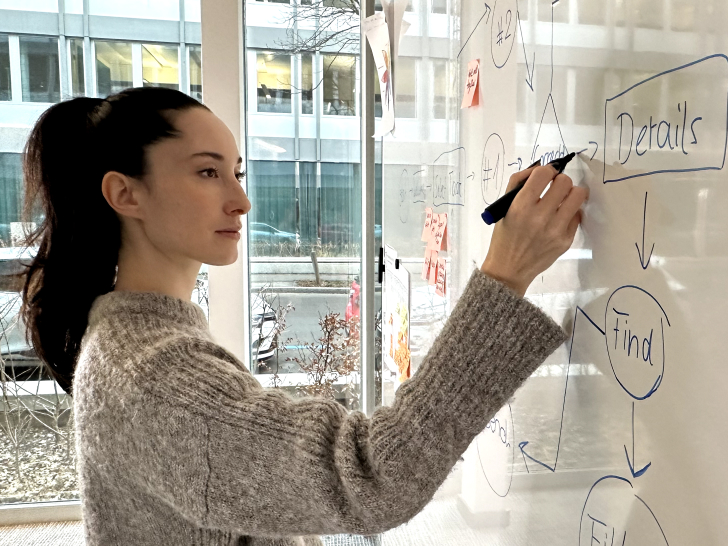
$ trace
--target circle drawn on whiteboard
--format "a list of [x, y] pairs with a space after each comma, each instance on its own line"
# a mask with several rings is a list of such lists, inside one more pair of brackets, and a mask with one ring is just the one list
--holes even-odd
[[504, 187], [503, 182], [505, 167], [505, 153], [504, 144], [500, 136], [496, 133], [492, 133], [487, 139], [484, 148], [481, 163], [481, 191], [484, 202], [489, 205], [500, 197]]
[[412, 193], [410, 180], [410, 176], [406, 168], [403, 170], [400, 176], [398, 201], [399, 205], [399, 217], [402, 224], [407, 223], [409, 214], [408, 194]]
[[511, 487], [513, 476], [513, 465], [515, 461], [515, 448], [513, 418], [510, 404], [502, 408], [491, 420], [484, 431], [476, 438], [476, 447], [481, 468], [488, 484], [495, 494], [501, 497], [507, 496]]
[[645, 290], [636, 286], [626, 285], [614, 291], [607, 302], [605, 316], [606, 345], [611, 367], [618, 383], [635, 400], [643, 400], [651, 396], [659, 387], [664, 377], [665, 361], [665, 333], [671, 325], [664, 309], [654, 296]]
[[517, 17], [517, 4], [515, 0], [496, 0], [493, 10], [493, 16], [491, 24], [491, 54], [494, 65], [499, 69], [503, 67], [507, 62], [511, 54], [516, 35]]
[[631, 482], [623, 477], [610, 475], [599, 479], [590, 489], [582, 511], [579, 529], [579, 546], [591, 546], [596, 543], [614, 545], [669, 546], [666, 536], [654, 512], [636, 492]]

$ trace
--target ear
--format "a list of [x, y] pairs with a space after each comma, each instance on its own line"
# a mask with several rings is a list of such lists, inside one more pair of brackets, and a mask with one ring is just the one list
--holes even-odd
[[101, 184], [102, 193], [107, 202], [118, 214], [129, 217], [136, 218], [142, 218], [142, 213], [139, 200], [140, 187], [131, 177], [115, 171], [109, 171], [104, 176]]

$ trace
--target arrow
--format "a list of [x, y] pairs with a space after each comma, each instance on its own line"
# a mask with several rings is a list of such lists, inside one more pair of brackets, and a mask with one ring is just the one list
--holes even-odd
[[486, 3], [484, 3], [485, 11], [481, 17], [478, 21], [470, 34], [458, 53], [457, 58], [459, 59], [460, 55], [469, 41], [475, 31], [479, 25], [482, 20], [487, 16], [486, 23], [487, 24], [489, 20], [489, 15], [491, 11], [490, 6]]
[[527, 73], [526, 82], [530, 89], [534, 92], [533, 85], [533, 77], [535, 69], [535, 51], [533, 55], [533, 60], [530, 71], [529, 68], [527, 54], [525, 45], [525, 41], [522, 29], [520, 17], [518, 10], [517, 12], [517, 16], [519, 28], [521, 32], [522, 38], [522, 43], [523, 47]]
[[639, 470], [635, 470], [635, 466], [633, 466], [633, 461], [635, 461], [635, 457], [634, 452], [635, 452], [634, 417], [634, 400], [632, 403], [632, 456], [631, 460], [626, 446], [624, 446], [626, 456], [629, 468], [633, 478], [641, 477], [648, 469], [651, 465], [651, 462], [646, 465]]
[[571, 339], [571, 343], [569, 353], [569, 360], [566, 373], [566, 380], [565, 384], [559, 435], [556, 451], [555, 459], [552, 466], [529, 455], [525, 449], [529, 443], [528, 441], [523, 441], [519, 443], [519, 448], [522, 454], [528, 472], [530, 472], [526, 458], [555, 473], [557, 465], [563, 428], [563, 424], [565, 409], [566, 397], [568, 389], [569, 371], [571, 363], [572, 354], [576, 328], [580, 312], [603, 336], [606, 335], [604, 330], [597, 325], [586, 313], [581, 307], [577, 306], [575, 313]]
[[643, 219], [642, 242], [642, 249], [640, 252], [640, 248], [636, 242], [635, 245], [637, 249], [640, 262], [644, 271], [648, 267], [652, 254], [654, 250], [654, 242], [651, 249], [650, 254], [645, 264], [644, 259], [646, 255], [644, 250], [645, 244], [645, 234], [646, 216], [647, 200], [648, 194], [646, 191], [645, 199]]

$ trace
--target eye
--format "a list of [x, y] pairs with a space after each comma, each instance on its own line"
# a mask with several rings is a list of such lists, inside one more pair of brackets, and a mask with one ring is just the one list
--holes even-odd
[[[215, 167], [210, 167], [199, 172], [203, 173], [206, 177], [211, 178], [217, 177], [219, 176], [219, 172], [217, 168]], [[212, 175], [209, 174], [212, 173]]]
[[247, 172], [243, 171], [239, 173], [235, 173], [235, 177], [236, 177], [238, 181], [242, 183], [242, 182], [246, 175], [246, 173]]

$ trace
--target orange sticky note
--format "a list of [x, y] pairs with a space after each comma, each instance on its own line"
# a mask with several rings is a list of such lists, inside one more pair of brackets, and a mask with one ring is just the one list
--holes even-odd
[[429, 243], [430, 238], [431, 226], [431, 222], [433, 213], [432, 208], [428, 207], [425, 210], [425, 221], [421, 237], [421, 241], [427, 242]]
[[479, 61], [480, 60], [476, 59], [468, 62], [465, 90], [461, 108], [466, 108], [478, 105]]
[[431, 255], [429, 272], [428, 277], [428, 285], [436, 285], [437, 275], [438, 253], [435, 251], [431, 251]]
[[444, 258], [439, 258], [437, 268], [436, 294], [444, 297], [446, 293], [446, 264]]
[[430, 224], [430, 233], [427, 248], [432, 249], [438, 250], [436, 242], [436, 236], [439, 223], [439, 214], [433, 212]]
[[423, 267], [421, 277], [424, 280], [429, 280], [430, 261], [431, 263], [432, 252], [430, 249], [426, 249], [425, 252]]
[[435, 228], [428, 247], [429, 248], [439, 251], [447, 250], [446, 235], [447, 237], [447, 213], [442, 213], [435, 215], [434, 214], [432, 222]]

